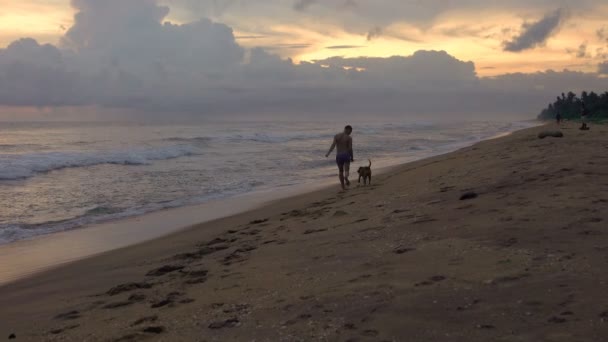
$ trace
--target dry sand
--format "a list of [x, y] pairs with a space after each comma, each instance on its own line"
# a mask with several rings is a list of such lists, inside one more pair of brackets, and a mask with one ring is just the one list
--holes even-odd
[[[579, 132], [572, 123], [564, 127], [565, 138], [537, 139], [538, 127], [452, 153], [406, 165], [375, 179], [373, 185], [338, 193], [334, 188], [281, 201], [251, 212], [215, 221], [157, 240], [81, 261], [1, 288], [0, 293], [0, 339], [14, 333], [17, 341], [254, 341], [608, 341], [608, 273], [608, 126], [594, 126], [590, 132]], [[460, 200], [467, 191], [477, 193], [476, 199]]]

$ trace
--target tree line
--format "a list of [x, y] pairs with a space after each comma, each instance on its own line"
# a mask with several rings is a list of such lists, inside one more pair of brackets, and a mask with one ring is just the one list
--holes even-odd
[[568, 92], [567, 94], [562, 93], [561, 96], [558, 96], [556, 101], [543, 110], [539, 116], [539, 119], [544, 120], [550, 120], [555, 119], [557, 114], [560, 114], [563, 119], [576, 119], [580, 118], [583, 103], [584, 103], [591, 118], [594, 119], [608, 119], [608, 91], [599, 95], [594, 92], [589, 92], [583, 91], [580, 97], [572, 92]]

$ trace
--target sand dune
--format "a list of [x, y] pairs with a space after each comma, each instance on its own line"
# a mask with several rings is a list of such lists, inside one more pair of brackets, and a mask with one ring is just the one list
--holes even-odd
[[340, 192], [333, 188], [274, 203], [255, 211], [204, 224], [171, 236], [71, 264], [0, 289], [0, 334], [15, 334], [17, 341], [136, 341], [140, 340], [189, 341], [604, 341], [608, 336], [608, 297], [606, 290], [608, 251], [608, 127], [595, 125], [590, 132], [579, 132], [573, 123], [563, 126], [564, 138], [537, 139], [542, 127], [525, 130], [453, 153], [405, 165], [374, 179], [373, 185]]

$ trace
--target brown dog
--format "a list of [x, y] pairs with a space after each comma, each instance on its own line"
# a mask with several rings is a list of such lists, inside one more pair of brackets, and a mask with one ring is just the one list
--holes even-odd
[[369, 161], [369, 166], [367, 167], [360, 167], [358, 170], [359, 178], [358, 183], [361, 183], [361, 180], [363, 177], [364, 185], [371, 184], [372, 175], [372, 171], [371, 169], [372, 163], [370, 159]]

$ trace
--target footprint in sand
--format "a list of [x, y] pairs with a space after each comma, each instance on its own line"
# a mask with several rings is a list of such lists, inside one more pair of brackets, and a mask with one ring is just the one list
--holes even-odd
[[177, 271], [183, 270], [185, 267], [181, 265], [166, 265], [156, 269], [152, 270], [147, 273], [146, 276], [157, 277], [158, 277]]
[[153, 326], [142, 329], [142, 332], [152, 334], [162, 334], [164, 331], [165, 333], [165, 328], [162, 326]]
[[202, 269], [199, 270], [183, 271], [182, 272], [182, 277], [187, 278], [189, 279], [185, 281], [185, 284], [189, 285], [193, 285], [205, 283], [208, 279], [208, 270]]
[[158, 320], [158, 316], [156, 315], [152, 316], [148, 316], [141, 318], [137, 320], [131, 324], [132, 327], [140, 325], [146, 323], [153, 323], [157, 321]]
[[59, 314], [54, 317], [57, 320], [75, 320], [82, 317], [81, 316], [80, 313], [81, 312], [73, 310], [75, 311], [70, 311], [65, 313]]
[[336, 211], [333, 215], [335, 217], [340, 217], [347, 216], [348, 214], [347, 212], [340, 210]]
[[416, 250], [415, 248], [411, 248], [399, 247], [393, 251], [393, 253], [401, 255], [401, 254], [405, 254]]
[[[67, 331], [75, 329], [81, 326], [78, 324], [74, 324], [76, 325], [67, 326], [62, 328], [56, 329], [49, 331], [49, 333], [53, 335], [57, 335]], [[11, 339], [10, 336], [9, 339]]]
[[149, 283], [142, 282], [140, 283], [130, 283], [122, 284], [112, 288], [105, 293], [110, 296], [115, 296], [122, 293], [127, 292], [128, 292], [140, 289], [149, 289], [153, 287], [153, 285]]
[[309, 229], [305, 231], [304, 230], [303, 235], [307, 235], [314, 234], [327, 231], [328, 229]]
[[214, 323], [209, 324], [208, 328], [211, 329], [216, 330], [226, 328], [232, 328], [237, 327], [241, 325], [241, 323], [238, 318], [232, 318], [224, 321], [212, 322]]
[[176, 301], [185, 295], [184, 293], [177, 292], [173, 292], [168, 294], [165, 298], [159, 301], [153, 302], [151, 306], [150, 307], [154, 309], [155, 308], [159, 308], [167, 306], [171, 306], [171, 307], [175, 305]]
[[217, 245], [213, 246], [207, 246], [200, 248], [197, 252], [179, 254], [172, 257], [177, 260], [184, 260], [187, 262], [191, 262], [195, 260], [199, 260], [206, 256], [228, 249], [230, 247], [227, 245]]
[[442, 276], [438, 275], [440, 276], [434, 276], [425, 281], [418, 283], [417, 283], [414, 285], [415, 287], [428, 286], [441, 282], [447, 279], [446, 277]]

